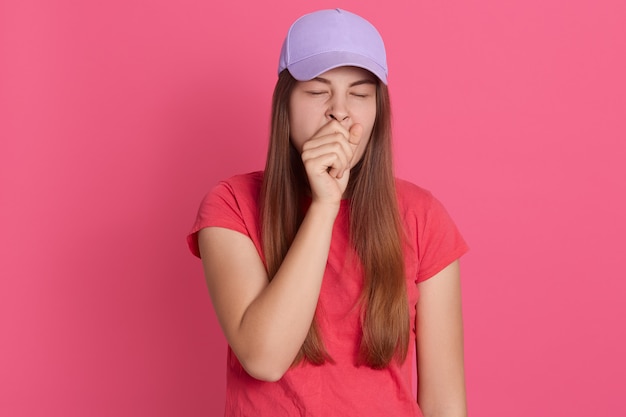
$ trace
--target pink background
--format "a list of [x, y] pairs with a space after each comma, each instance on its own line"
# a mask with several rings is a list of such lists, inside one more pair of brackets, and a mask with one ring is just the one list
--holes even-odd
[[626, 416], [624, 393], [626, 369], [626, 275], [623, 268], [626, 230], [626, 58], [626, 4], [623, 0], [343, 1], [80, 1], [8, 0], [0, 4], [0, 416], [218, 416], [223, 408], [225, 343], [214, 316], [198, 260], [190, 256], [184, 240], [202, 196], [220, 178], [263, 167], [270, 100], [280, 44], [290, 22], [305, 11], [339, 6], [364, 15], [380, 29], [387, 43], [394, 110], [398, 174], [434, 191], [453, 215], [473, 249], [463, 260], [468, 399], [472, 416]]

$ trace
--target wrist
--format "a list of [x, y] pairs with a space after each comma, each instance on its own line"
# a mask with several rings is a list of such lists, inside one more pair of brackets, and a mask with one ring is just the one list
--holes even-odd
[[341, 200], [335, 201], [327, 201], [313, 200], [310, 205], [307, 211], [307, 217], [311, 216], [322, 219], [326, 219], [334, 221], [338, 213], [341, 206]]

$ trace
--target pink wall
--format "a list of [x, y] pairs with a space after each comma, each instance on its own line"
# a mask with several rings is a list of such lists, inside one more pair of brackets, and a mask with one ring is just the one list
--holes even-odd
[[398, 174], [433, 190], [453, 215], [473, 249], [463, 260], [468, 392], [471, 416], [626, 416], [623, 398], [626, 369], [626, 275], [623, 268], [626, 228], [626, 81], [626, 7], [623, 0], [349, 1], [119, 1], [98, 2], [11, 0], [0, 3], [0, 416], [217, 416], [222, 411], [225, 342], [216, 324], [198, 261], [189, 254], [183, 241], [202, 196], [219, 178], [263, 167], [269, 106], [280, 42], [292, 19], [315, 8], [340, 6], [368, 17], [382, 31], [388, 46], [395, 125]]

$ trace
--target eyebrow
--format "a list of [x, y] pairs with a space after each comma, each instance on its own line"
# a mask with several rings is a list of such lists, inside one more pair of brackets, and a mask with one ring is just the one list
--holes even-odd
[[[349, 87], [352, 87], [364, 84], [376, 84], [376, 83], [373, 79], [369, 78], [365, 78], [365, 79], [358, 80], [350, 84]], [[331, 81], [322, 77], [316, 77], [311, 80], [312, 81], [316, 81], [321, 82], [325, 84], [330, 85], [332, 84]]]

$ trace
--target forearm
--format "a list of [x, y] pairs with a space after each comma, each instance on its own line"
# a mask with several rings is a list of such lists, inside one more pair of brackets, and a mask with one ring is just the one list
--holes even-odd
[[459, 264], [456, 260], [436, 275], [418, 285], [420, 296], [417, 306], [416, 328], [417, 360], [419, 388], [417, 394], [418, 402], [425, 417], [465, 417], [467, 413], [464, 370], [463, 335], [460, 278]]
[[428, 401], [422, 401], [422, 403], [418, 402], [423, 413], [424, 417], [467, 417], [467, 409], [464, 396], [463, 398], [459, 398], [457, 402], [452, 402], [445, 404], [440, 404], [436, 406]]
[[312, 204], [308, 211], [282, 264], [270, 283], [246, 309], [238, 329], [237, 347], [238, 355], [249, 371], [263, 375], [270, 375], [268, 379], [276, 379], [272, 375], [281, 376], [292, 363], [306, 337], [315, 313], [329, 251], [336, 211], [334, 207]]
[[[423, 365], [427, 372], [418, 372], [418, 378], [422, 377], [417, 394], [418, 403], [425, 417], [467, 417], [466, 394], [462, 346], [462, 340], [457, 340], [446, 346], [440, 346], [438, 350], [446, 352], [442, 362], [437, 363], [436, 376], [428, 372], [429, 365]], [[437, 355], [428, 355], [432, 359]], [[418, 358], [425, 356], [418, 354]]]

